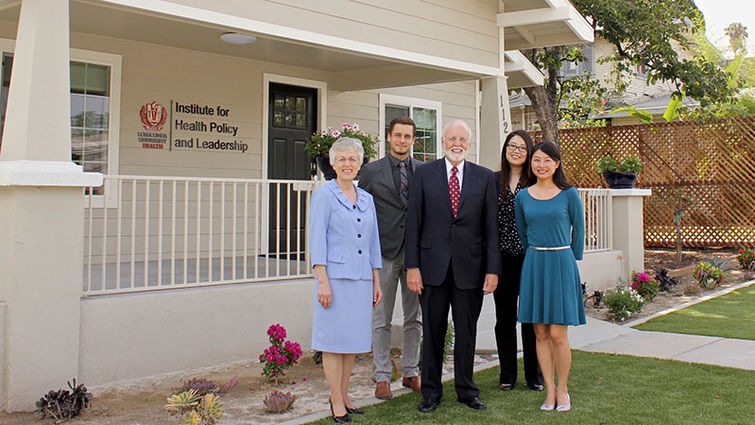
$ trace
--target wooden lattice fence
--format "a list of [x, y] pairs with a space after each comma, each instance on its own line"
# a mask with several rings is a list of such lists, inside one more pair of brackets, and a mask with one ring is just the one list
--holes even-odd
[[[596, 164], [606, 153], [622, 160], [626, 156], [638, 156], [644, 163], [644, 169], [637, 179], [636, 187], [652, 189], [652, 196], [645, 199], [644, 208], [645, 246], [674, 247], [677, 239], [674, 217], [675, 206], [688, 205], [682, 216], [682, 242], [685, 247], [732, 247], [755, 246], [755, 116], [700, 124], [693, 122], [678, 122], [658, 124], [560, 130], [559, 134], [566, 173], [571, 182], [581, 187], [598, 187], [606, 185], [596, 171]], [[534, 136], [537, 141], [541, 136], [535, 132]]]

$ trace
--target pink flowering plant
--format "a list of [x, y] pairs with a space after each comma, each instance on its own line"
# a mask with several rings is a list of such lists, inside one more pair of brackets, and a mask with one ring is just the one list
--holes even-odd
[[700, 287], [709, 289], [721, 285], [726, 276], [726, 274], [719, 268], [707, 262], [699, 262], [695, 267], [692, 273], [693, 277], [697, 282]]
[[746, 248], [744, 249], [739, 249], [738, 254], [736, 258], [741, 268], [746, 271], [755, 272], [755, 251], [752, 249]]
[[285, 328], [279, 324], [273, 324], [268, 329], [267, 334], [271, 344], [259, 357], [260, 362], [264, 365], [262, 373], [269, 381], [277, 381], [285, 374], [284, 370], [297, 363], [302, 354], [302, 350], [299, 343], [286, 340], [287, 334]]
[[633, 273], [632, 276], [631, 288], [641, 295], [646, 302], [650, 302], [659, 294], [659, 285], [656, 279], [650, 277], [647, 273], [642, 272], [640, 273]]
[[343, 123], [340, 128], [328, 127], [311, 135], [310, 139], [305, 146], [305, 150], [311, 159], [321, 154], [328, 153], [333, 143], [341, 137], [348, 137], [357, 139], [361, 141], [366, 156], [371, 157], [375, 157], [377, 153], [374, 146], [378, 142], [376, 138], [361, 130], [357, 123]]

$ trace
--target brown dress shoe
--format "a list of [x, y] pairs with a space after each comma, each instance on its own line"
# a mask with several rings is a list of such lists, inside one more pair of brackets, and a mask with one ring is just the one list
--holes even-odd
[[382, 400], [387, 400], [392, 398], [392, 395], [390, 387], [390, 383], [386, 381], [377, 382], [375, 392], [375, 397]]
[[404, 377], [402, 381], [402, 384], [404, 387], [412, 389], [414, 392], [419, 393], [421, 392], [421, 388], [420, 377], [418, 376], [414, 376], [410, 377]]

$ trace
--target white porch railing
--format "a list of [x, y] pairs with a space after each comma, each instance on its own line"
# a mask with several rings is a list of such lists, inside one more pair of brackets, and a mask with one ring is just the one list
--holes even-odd
[[611, 189], [603, 189], [581, 188], [578, 191], [584, 208], [585, 216], [585, 252], [605, 251], [613, 249], [613, 223]]
[[85, 296], [92, 295], [284, 279], [312, 276], [306, 244], [306, 219], [312, 192], [317, 182], [292, 180], [233, 179], [139, 176], [105, 176], [107, 203], [90, 187], [86, 209], [85, 224], [83, 292]]
[[[296, 278], [312, 276], [306, 240], [307, 213], [313, 191], [319, 182], [312, 181], [139, 176], [105, 176], [106, 195], [92, 188], [88, 191], [85, 221], [83, 292], [84, 296]], [[578, 189], [585, 209], [586, 234], [585, 251], [600, 251], [612, 249], [612, 214], [610, 189]], [[107, 202], [103, 202], [102, 196], [108, 196]]]

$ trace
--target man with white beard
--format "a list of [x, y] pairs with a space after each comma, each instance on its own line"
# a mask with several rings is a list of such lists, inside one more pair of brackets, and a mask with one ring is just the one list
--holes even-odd
[[485, 410], [486, 406], [479, 398], [479, 390], [473, 380], [473, 365], [478, 320], [484, 296], [496, 290], [500, 268], [500, 256], [497, 243], [497, 195], [493, 171], [465, 160], [470, 146], [471, 130], [463, 120], [450, 122], [444, 129], [443, 136], [444, 158], [417, 167], [410, 187], [406, 229], [406, 254], [407, 282], [410, 289], [419, 294], [423, 320], [423, 349], [421, 387], [423, 398], [418, 410], [424, 413], [436, 411], [442, 396], [441, 372], [448, 313], [451, 307], [456, 338], [454, 352], [455, 386], [458, 401], [475, 410]]

